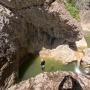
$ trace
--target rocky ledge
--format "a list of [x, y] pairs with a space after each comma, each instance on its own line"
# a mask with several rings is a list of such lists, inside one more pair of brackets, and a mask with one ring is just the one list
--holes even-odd
[[[20, 82], [20, 83], [13, 86], [6, 90], [63, 90], [60, 88], [64, 87], [62, 88], [73, 88], [69, 90], [90, 90], [90, 76], [83, 75], [79, 75], [75, 73], [71, 72], [62, 72], [56, 71], [58, 72], [54, 72], [46, 73], [48, 72], [42, 73], [33, 78], [29, 79], [25, 81]], [[71, 79], [72, 81], [69, 80]], [[65, 81], [66, 79], [66, 83]]]

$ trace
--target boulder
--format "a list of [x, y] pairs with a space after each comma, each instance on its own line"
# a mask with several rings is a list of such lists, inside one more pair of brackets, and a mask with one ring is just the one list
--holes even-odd
[[75, 42], [76, 46], [78, 51], [82, 51], [87, 48], [87, 43], [84, 37], [80, 40]]
[[73, 50], [67, 45], [61, 45], [57, 47], [56, 48], [51, 50], [49, 49], [42, 49], [39, 54], [40, 54], [40, 57], [45, 58], [52, 58], [61, 62], [65, 64], [73, 61], [80, 60], [81, 60], [83, 56], [83, 52], [81, 51], [77, 51]]
[[88, 48], [84, 50], [84, 55], [82, 59], [83, 60], [83, 64], [84, 62], [87, 66], [90, 65], [90, 48]]
[[[46, 73], [48, 72], [42, 73], [40, 74], [35, 77], [32, 78], [21, 82], [7, 89], [8, 90], [62, 90], [60, 89], [63, 85], [63, 88], [67, 88], [65, 89], [69, 88], [73, 88], [69, 90], [90, 90], [90, 84], [89, 86], [90, 82], [90, 76], [77, 74], [72, 72], [64, 72], [56, 71], [58, 72], [54, 72]], [[68, 75], [72, 78], [72, 79], [71, 83], [68, 78], [67, 82], [65, 79], [67, 79]], [[73, 84], [71, 87], [72, 82]]]

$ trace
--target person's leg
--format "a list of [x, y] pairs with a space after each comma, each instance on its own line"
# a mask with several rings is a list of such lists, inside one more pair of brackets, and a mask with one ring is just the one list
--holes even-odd
[[42, 65], [42, 71], [46, 70], [45, 69], [45, 65]]

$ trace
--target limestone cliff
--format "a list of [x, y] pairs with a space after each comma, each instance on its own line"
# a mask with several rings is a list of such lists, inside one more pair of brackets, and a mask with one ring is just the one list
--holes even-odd
[[18, 76], [19, 64], [20, 60], [25, 54], [30, 53], [37, 53], [43, 48], [41, 47], [49, 48], [49, 49], [57, 47], [59, 45], [73, 43], [76, 41], [81, 39], [83, 35], [82, 34], [81, 30], [80, 23], [75, 20], [65, 8], [65, 7], [62, 1], [60, 0], [26, 0], [0, 0], [0, 42], [0, 88], [5, 88], [9, 87], [13, 84], [15, 80]]

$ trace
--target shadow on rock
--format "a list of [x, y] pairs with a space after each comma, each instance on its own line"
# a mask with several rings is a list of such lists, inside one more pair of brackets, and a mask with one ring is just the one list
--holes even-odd
[[64, 77], [64, 78], [61, 82], [59, 86], [58, 90], [83, 90], [79, 82], [71, 76], [69, 75], [67, 76]]

